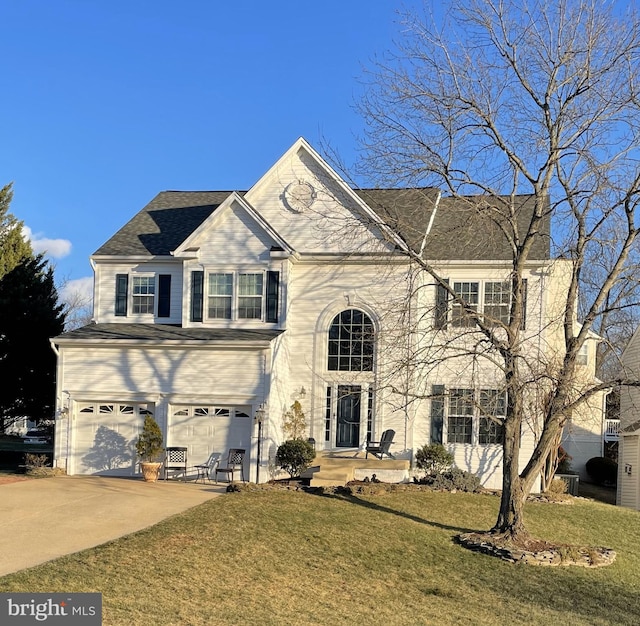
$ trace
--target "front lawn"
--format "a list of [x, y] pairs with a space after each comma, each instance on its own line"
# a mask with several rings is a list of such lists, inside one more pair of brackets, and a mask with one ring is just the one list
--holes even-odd
[[464, 531], [489, 528], [495, 519], [499, 500], [495, 496], [440, 493], [399, 493], [374, 496], [322, 496], [290, 491], [229, 493], [155, 526], [117, 541], [0, 579], [1, 591], [49, 592], [102, 591], [104, 624], [134, 626], [208, 626], [220, 624], [315, 625], [434, 624], [637, 624], [640, 607], [640, 515], [635, 512], [577, 499], [573, 505], [527, 504], [528, 529], [540, 537], [561, 542], [610, 546], [619, 554], [611, 567], [595, 569], [514, 565], [465, 550], [451, 541], [454, 535]]

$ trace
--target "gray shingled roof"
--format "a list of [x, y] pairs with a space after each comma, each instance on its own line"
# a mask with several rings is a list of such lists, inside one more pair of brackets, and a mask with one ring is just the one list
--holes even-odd
[[243, 342], [260, 341], [271, 341], [284, 331], [279, 330], [257, 329], [226, 329], [204, 328], [183, 328], [177, 325], [121, 323], [106, 323], [104, 324], [91, 324], [65, 333], [53, 339], [56, 341], [60, 339], [85, 340], [107, 340], [111, 341], [136, 340], [147, 341], [154, 343], [161, 341], [197, 341], [208, 342], [231, 341]]
[[[134, 256], [168, 255], [173, 251], [216, 210], [232, 192], [228, 191], [191, 192], [167, 191], [160, 193], [111, 238], [96, 251], [94, 255], [119, 256]], [[426, 246], [425, 257], [431, 259], [487, 260], [492, 259], [509, 260], [511, 254], [503, 235], [485, 211], [477, 209], [483, 197], [477, 196], [464, 201], [442, 197]], [[356, 190], [357, 194], [415, 250], [420, 248], [423, 234], [431, 216], [438, 191], [432, 188], [418, 189], [368, 189]], [[550, 254], [549, 222], [547, 220], [542, 235], [532, 247], [530, 259], [548, 259]], [[530, 217], [533, 201], [532, 196], [517, 196], [520, 203], [519, 218], [520, 227], [524, 229]]]
[[[496, 212], [487, 210], [485, 196], [470, 196], [461, 199], [446, 197], [441, 198], [432, 227], [425, 244], [424, 258], [432, 260], [510, 260], [512, 254], [505, 238], [495, 221]], [[367, 189], [357, 190], [358, 195], [399, 234], [412, 249], [419, 251], [437, 198], [438, 190], [433, 188], [417, 188], [413, 189]], [[526, 232], [534, 207], [534, 197], [529, 195], [515, 196], [518, 228], [521, 234]], [[529, 259], [550, 259], [550, 221], [546, 219], [540, 235], [533, 244]]]
[[[215, 211], [232, 192], [228, 191], [165, 191], [160, 193], [93, 254], [98, 255], [117, 256], [142, 255], [169, 255]], [[238, 192], [242, 195], [246, 192]]]

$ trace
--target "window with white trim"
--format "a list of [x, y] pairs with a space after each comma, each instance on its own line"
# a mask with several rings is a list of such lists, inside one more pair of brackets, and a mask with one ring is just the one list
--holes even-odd
[[249, 274], [238, 274], [238, 319], [261, 319], [262, 315], [263, 289], [263, 277], [262, 273], [256, 274], [257, 273]]
[[374, 351], [374, 326], [370, 317], [362, 311], [357, 309], [347, 309], [336, 315], [329, 328], [327, 369], [331, 371], [351, 371], [360, 372], [373, 371]]
[[155, 276], [132, 276], [132, 312], [135, 314], [154, 314], [155, 292]]
[[576, 364], [583, 366], [587, 366], [588, 364], [589, 353], [588, 348], [588, 343], [585, 341], [580, 348], [577, 354], [576, 359]]
[[208, 303], [208, 317], [212, 319], [231, 319], [232, 315], [233, 281], [233, 274], [229, 273], [211, 273], [208, 277], [209, 282]]
[[449, 412], [447, 426], [447, 443], [472, 443], [472, 417], [474, 412], [473, 399], [473, 389], [450, 389], [449, 398]]
[[478, 443], [481, 445], [501, 445], [504, 440], [504, 419], [506, 415], [506, 394], [497, 390], [480, 390], [478, 430]]
[[479, 282], [453, 282], [453, 289], [457, 297], [464, 301], [467, 306], [466, 308], [457, 302], [453, 301], [451, 322], [453, 327], [473, 327], [475, 324], [474, 320], [467, 314], [467, 309], [478, 310], [479, 298]]
[[454, 443], [471, 444], [475, 442], [480, 445], [501, 445], [504, 440], [504, 421], [506, 414], [506, 392], [493, 389], [485, 389], [453, 388], [448, 391], [446, 427], [446, 443]]
[[[508, 281], [483, 280], [463, 281], [456, 281], [450, 284], [455, 296], [464, 302], [466, 306], [454, 300], [447, 287], [449, 280], [444, 278], [442, 284], [436, 284], [436, 292], [434, 314], [434, 326], [439, 329], [445, 329], [449, 323], [453, 328], [473, 328], [476, 324], [471, 312], [478, 312], [483, 314], [485, 322], [490, 326], [507, 325], [509, 321], [511, 303], [512, 283]], [[527, 290], [527, 279], [523, 277], [522, 284], [523, 312], [520, 329], [525, 330], [526, 322]]]
[[484, 282], [484, 306], [483, 310], [485, 322], [492, 325], [503, 324], [508, 324], [509, 319], [511, 296], [511, 282]]
[[260, 320], [273, 323], [278, 321], [279, 305], [279, 271], [243, 272], [207, 272], [206, 289], [200, 288], [200, 283], [204, 281], [203, 272], [198, 271], [191, 274], [198, 274], [197, 289], [192, 285], [191, 321], [202, 321], [203, 297], [206, 302], [205, 312], [207, 320]]

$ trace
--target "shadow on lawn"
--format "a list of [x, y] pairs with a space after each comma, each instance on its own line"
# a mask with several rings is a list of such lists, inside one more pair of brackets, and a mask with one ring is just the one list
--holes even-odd
[[357, 496], [345, 494], [335, 494], [326, 493], [322, 494], [318, 494], [320, 497], [339, 500], [381, 512], [387, 513], [426, 525], [445, 530], [457, 533], [479, 532], [476, 529], [465, 528], [452, 526], [426, 519], [417, 516], [361, 499]]

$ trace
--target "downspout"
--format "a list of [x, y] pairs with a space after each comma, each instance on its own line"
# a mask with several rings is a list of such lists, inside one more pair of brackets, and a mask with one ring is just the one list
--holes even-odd
[[59, 358], [60, 354], [55, 343], [54, 343], [53, 339], [49, 339], [49, 340], [51, 347], [57, 358]]

